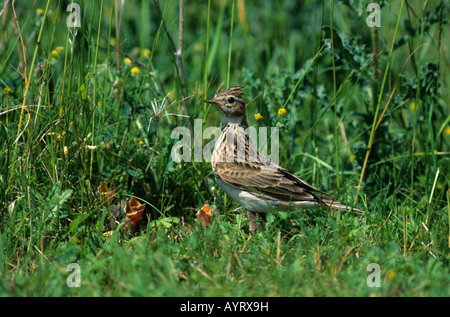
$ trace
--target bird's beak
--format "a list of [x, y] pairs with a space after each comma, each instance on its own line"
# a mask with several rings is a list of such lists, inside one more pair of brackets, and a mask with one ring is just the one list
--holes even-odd
[[216, 99], [212, 98], [210, 99], [204, 100], [203, 102], [211, 104], [219, 105], [220, 104]]

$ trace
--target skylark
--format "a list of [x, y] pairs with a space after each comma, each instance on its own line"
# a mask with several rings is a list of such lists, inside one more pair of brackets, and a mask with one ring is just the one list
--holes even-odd
[[216, 142], [211, 160], [212, 168], [219, 186], [230, 196], [245, 208], [250, 222], [250, 231], [254, 232], [256, 228], [255, 214], [263, 216], [268, 212], [279, 211], [293, 211], [304, 208], [319, 206], [324, 206], [339, 210], [351, 210], [362, 215], [364, 211], [346, 206], [335, 200], [328, 194], [313, 187], [295, 175], [271, 161], [259, 152], [251, 141], [249, 136], [245, 105], [242, 95], [243, 86], [234, 86], [222, 92], [218, 93], [212, 98], [203, 101], [214, 105], [221, 114], [221, 134]]

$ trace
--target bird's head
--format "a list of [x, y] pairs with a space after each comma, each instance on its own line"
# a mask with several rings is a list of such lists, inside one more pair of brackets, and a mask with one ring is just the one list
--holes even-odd
[[245, 105], [242, 95], [243, 86], [234, 86], [226, 90], [216, 94], [213, 98], [205, 100], [203, 101], [214, 105], [220, 113], [222, 118], [222, 123], [234, 122], [234, 123], [246, 120], [246, 116]]

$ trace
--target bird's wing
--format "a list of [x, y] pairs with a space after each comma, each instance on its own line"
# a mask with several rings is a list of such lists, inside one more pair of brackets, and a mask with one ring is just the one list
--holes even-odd
[[216, 162], [215, 167], [216, 175], [231, 186], [278, 199], [288, 201], [294, 201], [298, 200], [305, 201], [321, 201], [320, 195], [328, 196], [329, 195], [318, 190], [283, 168], [270, 161], [264, 162], [259, 161], [257, 162]]
[[266, 165], [260, 162], [255, 163], [243, 162], [245, 163], [233, 162], [220, 162], [215, 165], [216, 176], [220, 178], [231, 186], [261, 195], [268, 199], [277, 199], [292, 204], [309, 201], [325, 205], [335, 210], [341, 210], [350, 211], [364, 215], [365, 211], [347, 206], [331, 198], [329, 194], [316, 189], [295, 175], [283, 168], [271, 162]]

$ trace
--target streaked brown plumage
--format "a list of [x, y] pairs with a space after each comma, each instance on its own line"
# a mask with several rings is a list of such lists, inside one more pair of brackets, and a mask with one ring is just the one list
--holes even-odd
[[203, 101], [214, 105], [221, 114], [221, 133], [215, 145], [211, 161], [213, 170], [219, 185], [228, 195], [244, 206], [250, 219], [250, 228], [252, 232], [256, 230], [255, 213], [263, 213], [275, 211], [292, 211], [305, 208], [323, 205], [334, 209], [347, 210], [362, 214], [364, 211], [346, 206], [335, 200], [328, 194], [313, 187], [285, 169], [277, 165], [258, 152], [255, 146], [250, 141], [244, 101], [242, 97], [243, 86], [235, 86], [216, 94], [213, 98]]

